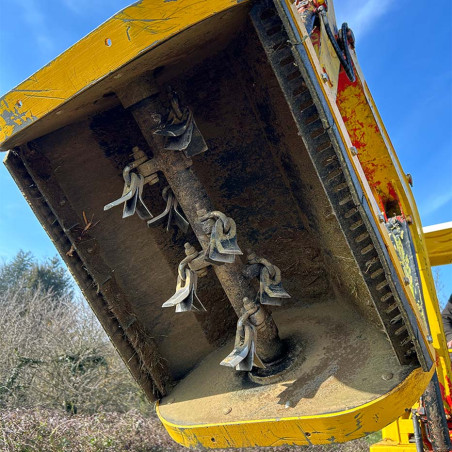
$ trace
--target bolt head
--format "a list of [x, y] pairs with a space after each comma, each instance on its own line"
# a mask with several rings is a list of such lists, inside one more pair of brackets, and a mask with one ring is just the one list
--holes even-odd
[[249, 262], [253, 261], [256, 257], [256, 254], [253, 252], [248, 250], [247, 261]]
[[223, 414], [225, 415], [229, 414], [232, 410], [232, 408], [230, 407], [225, 407], [223, 410]]
[[328, 82], [329, 80], [328, 74], [323, 72], [321, 75], [321, 77], [324, 82]]
[[207, 268], [202, 268], [204, 269], [199, 270], [196, 272], [198, 277], [200, 278], [205, 277], [208, 273], [208, 272]]
[[159, 178], [157, 174], [155, 173], [148, 176], [144, 179], [144, 184], [154, 185], [155, 184], [159, 182]]
[[356, 147], [355, 146], [351, 146], [350, 149], [350, 150], [352, 154], [352, 155], [356, 156], [358, 153], [358, 151]]
[[394, 375], [392, 374], [394, 373], [388, 372], [390, 373], [386, 373], [381, 376], [382, 379], [386, 381], [388, 381], [392, 379]]
[[413, 187], [413, 179], [411, 174], [409, 173], [407, 173], [406, 176], [408, 182], [411, 187]]
[[384, 214], [382, 213], [381, 212], [378, 216], [379, 221], [382, 223], [385, 221]]

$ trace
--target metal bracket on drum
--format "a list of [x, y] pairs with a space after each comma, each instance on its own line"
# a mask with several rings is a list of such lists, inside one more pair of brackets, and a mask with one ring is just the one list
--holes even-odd
[[264, 305], [282, 306], [282, 299], [292, 298], [283, 287], [281, 280], [281, 270], [275, 265], [270, 263], [267, 259], [263, 258], [257, 257], [255, 253], [249, 253], [248, 258], [248, 266], [245, 272], [245, 276], [250, 277], [259, 277], [259, 302]]
[[148, 227], [153, 227], [157, 226], [161, 224], [166, 220], [167, 225], [165, 230], [169, 231], [172, 222], [179, 228], [179, 229], [185, 233], [187, 233], [189, 227], [189, 223], [180, 210], [178, 202], [174, 194], [169, 186], [163, 189], [162, 194], [163, 199], [167, 202], [165, 209], [162, 213], [151, 219], [147, 222]]
[[197, 288], [198, 274], [196, 271], [189, 268], [191, 262], [195, 261], [200, 254], [189, 244], [186, 242], [185, 247], [187, 257], [182, 260], [178, 267], [178, 274], [176, 290], [174, 295], [161, 306], [164, 307], [176, 307], [176, 312], [199, 311], [207, 311], [198, 297], [196, 292]]
[[154, 134], [166, 137], [166, 142], [164, 146], [164, 150], [172, 150], [183, 151], [185, 155], [189, 158], [204, 152], [208, 149], [207, 145], [193, 117], [192, 111], [187, 107], [181, 109], [179, 99], [176, 93], [168, 86], [168, 93], [170, 100], [170, 107], [166, 119], [160, 129], [154, 131]]
[[[245, 313], [238, 319], [235, 342], [233, 351], [220, 363], [220, 365], [234, 368], [239, 371], [251, 371], [254, 366], [262, 368], [265, 368], [265, 366], [257, 355], [256, 352], [256, 330], [249, 320], [249, 317], [256, 312], [258, 308], [257, 307], [252, 310], [245, 310]], [[247, 304], [248, 300], [245, 297], [244, 304]]]
[[238, 245], [237, 240], [237, 236], [236, 225], [233, 219], [218, 211], [214, 211], [204, 215], [200, 219], [201, 222], [207, 222], [214, 219], [209, 228], [210, 240], [208, 248], [206, 250], [206, 260], [211, 263], [216, 265], [226, 263], [233, 263], [236, 255], [241, 255], [243, 254]]
[[144, 202], [142, 196], [144, 184], [144, 176], [131, 172], [132, 166], [128, 164], [123, 171], [123, 177], [125, 184], [123, 190], [122, 196], [118, 199], [104, 206], [104, 212], [119, 205], [124, 204], [122, 218], [126, 218], [132, 216], [136, 212], [141, 219], [148, 220], [154, 217]]

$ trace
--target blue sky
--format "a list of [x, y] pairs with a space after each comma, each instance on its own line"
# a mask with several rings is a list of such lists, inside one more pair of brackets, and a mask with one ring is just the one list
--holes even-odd
[[[452, 220], [452, 1], [443, 2], [434, 11], [430, 11], [423, 0], [336, 0], [335, 7], [338, 23], [346, 21], [355, 32], [357, 53], [365, 76], [405, 171], [413, 174], [414, 184], [413, 190], [424, 226]], [[119, 10], [129, 5], [131, 0], [0, 0], [3, 23], [0, 29], [0, 95], [10, 90]], [[40, 258], [56, 254], [53, 246], [20, 194], [5, 168], [0, 166], [0, 192], [2, 196], [2, 214], [0, 218], [0, 259], [8, 259], [20, 249], [29, 250]], [[438, 267], [441, 284], [439, 296], [442, 305], [452, 291], [452, 266]]]

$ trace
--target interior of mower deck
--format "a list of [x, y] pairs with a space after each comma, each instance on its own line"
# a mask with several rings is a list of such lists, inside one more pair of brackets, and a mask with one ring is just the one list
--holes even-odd
[[[239, 246], [269, 260], [280, 268], [284, 287], [291, 296], [282, 306], [272, 308], [276, 323], [289, 349], [296, 343], [300, 346], [299, 361], [267, 395], [282, 406], [297, 407], [298, 414], [320, 412], [354, 406], [387, 392], [402, 380], [411, 366], [401, 366], [385, 333], [369, 292], [312, 163], [280, 87], [252, 25], [243, 12], [231, 41], [215, 40], [194, 52], [182, 53], [165, 67], [147, 67], [160, 87], [161, 115], [167, 105], [166, 89], [169, 85], [177, 92], [183, 104], [190, 106], [197, 124], [208, 146], [208, 151], [193, 158], [193, 168], [216, 208], [236, 221]], [[207, 397], [212, 400], [220, 394], [241, 391], [242, 411], [238, 410], [236, 420], [246, 417], [246, 403], [254, 403], [242, 394], [259, 395], [260, 387], [232, 369], [219, 366], [219, 362], [231, 351], [236, 328], [237, 316], [211, 268], [199, 281], [198, 294], [207, 311], [196, 313], [175, 313], [173, 309], [162, 309], [162, 305], [175, 291], [178, 263], [184, 258], [184, 243], [188, 242], [200, 249], [193, 231], [183, 234], [176, 226], [149, 228], [138, 216], [122, 219], [121, 207], [105, 211], [103, 207], [121, 195], [123, 187], [122, 169], [132, 160], [132, 148], [137, 146], [151, 158], [153, 154], [132, 115], [131, 110], [123, 108], [113, 90], [102, 95], [109, 108], [32, 141], [20, 152], [24, 167], [15, 171], [28, 171], [32, 178], [28, 187], [22, 187], [77, 279], [98, 316], [128, 365], [136, 375], [143, 363], [135, 355], [155, 353], [154, 372], [167, 372], [174, 382], [187, 378], [174, 389], [172, 397], [184, 402], [187, 412], [196, 413], [195, 422], [203, 421], [203, 412], [188, 402], [196, 397]], [[164, 210], [163, 189], [168, 183], [159, 173], [159, 183], [144, 186], [144, 201], [154, 215]], [[43, 194], [49, 210], [39, 207], [35, 192], [37, 179], [47, 183], [47, 192]], [[220, 412], [221, 402], [212, 403], [205, 420]], [[333, 406], [328, 394], [336, 390], [342, 393]], [[174, 419], [173, 405], [165, 405], [169, 419]], [[104, 291], [104, 283], [113, 279], [116, 286]], [[128, 330], [129, 349], [120, 344]], [[143, 349], [152, 342], [154, 353]], [[297, 89], [307, 90], [302, 81]], [[76, 243], [65, 240], [69, 234]]]

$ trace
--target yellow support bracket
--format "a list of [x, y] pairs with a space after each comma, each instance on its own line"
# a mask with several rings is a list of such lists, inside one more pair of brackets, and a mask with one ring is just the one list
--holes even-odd
[[424, 227], [423, 230], [429, 258], [431, 266], [447, 265], [452, 264], [452, 221], [445, 223]]

